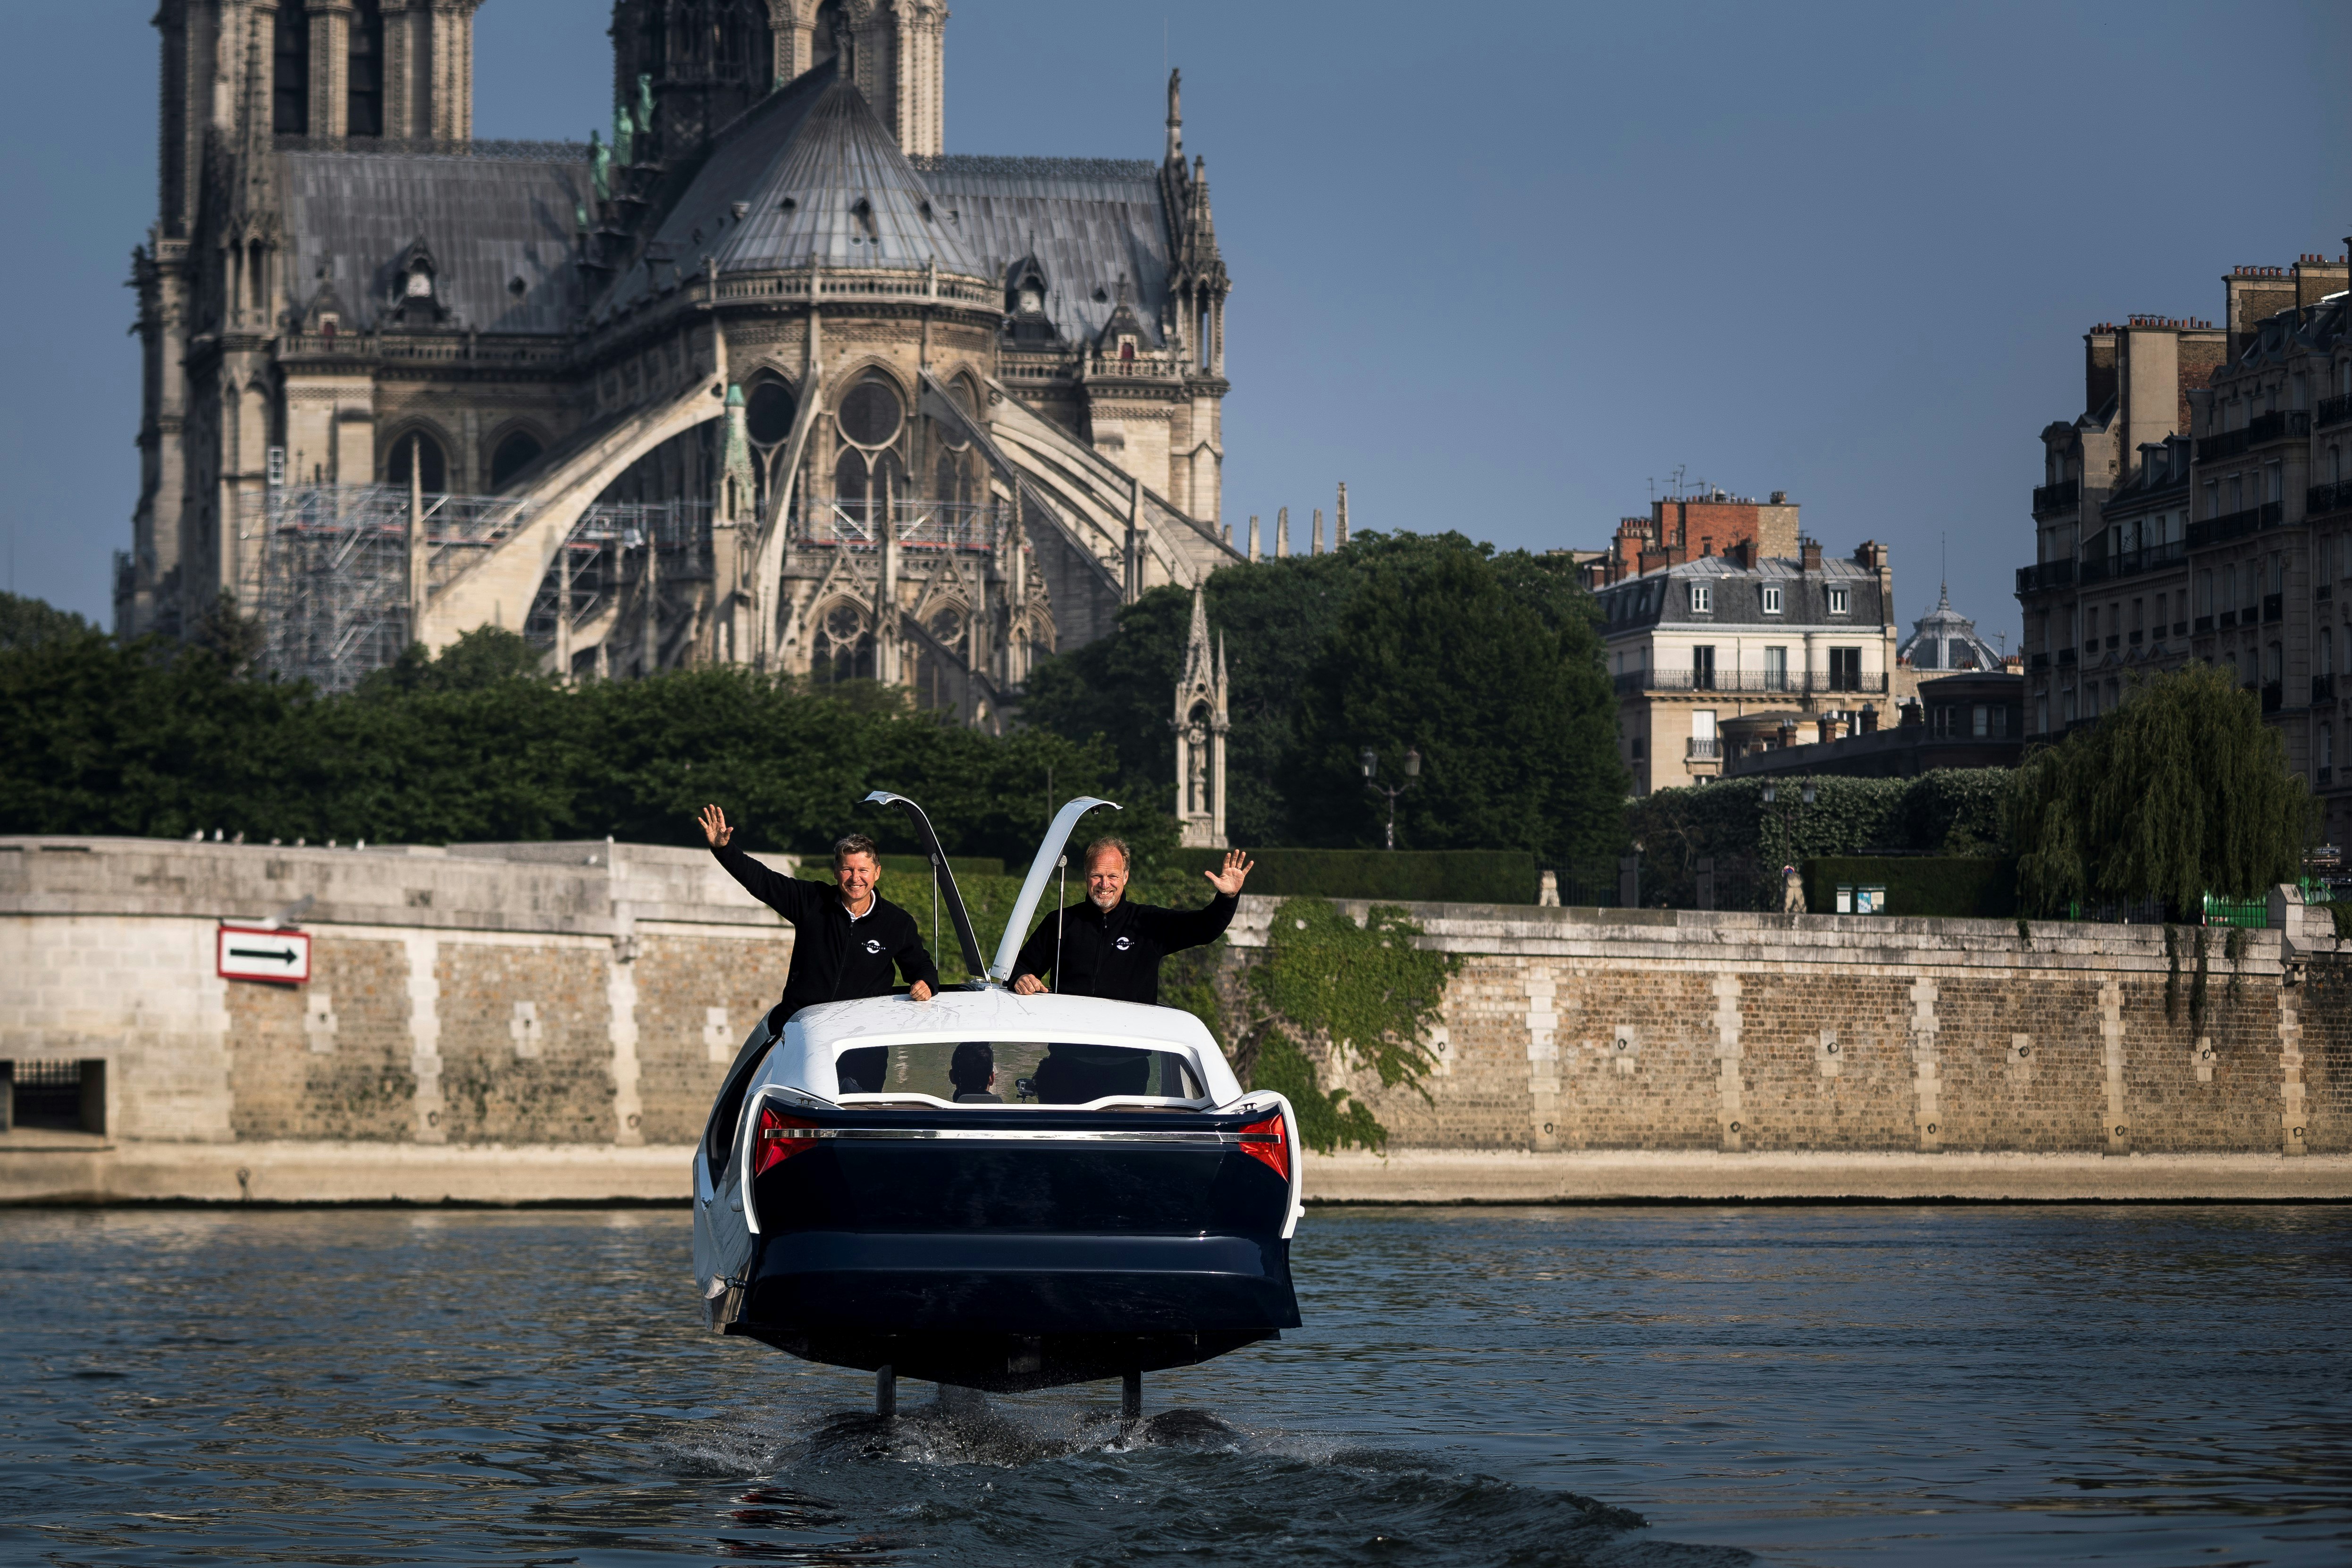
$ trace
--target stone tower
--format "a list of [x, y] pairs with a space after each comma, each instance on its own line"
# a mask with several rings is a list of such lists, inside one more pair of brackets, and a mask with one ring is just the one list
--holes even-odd
[[1227, 671], [1221, 637], [1212, 652], [1202, 588], [1195, 585], [1184, 665], [1176, 690], [1171, 726], [1176, 735], [1176, 809], [1182, 847], [1226, 847], [1226, 747], [1229, 727]]

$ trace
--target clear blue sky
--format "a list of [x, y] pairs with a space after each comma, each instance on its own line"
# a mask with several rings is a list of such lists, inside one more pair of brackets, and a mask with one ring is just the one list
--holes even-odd
[[[2032, 557], [2027, 492], [2039, 477], [2039, 428], [2080, 412], [2081, 330], [2133, 312], [2218, 317], [2226, 268], [2340, 250], [2352, 227], [2351, 5], [1618, 5], [961, 0], [949, 26], [947, 136], [950, 152], [1151, 157], [1160, 150], [1165, 61], [1184, 68], [1187, 149], [1205, 154], [1231, 275], [1225, 504], [1233, 518], [1289, 504], [1297, 526], [1345, 477], [1360, 526], [1464, 531], [1510, 547], [1596, 546], [1678, 467], [1742, 494], [1787, 489], [1827, 549], [1889, 540], [1906, 619], [1931, 604], [1945, 538], [1955, 604], [2014, 640], [2013, 568]], [[103, 618], [110, 550], [127, 546], [136, 485], [137, 362], [127, 256], [153, 218], [155, 39], [149, 0], [17, 5], [0, 72], [11, 107], [0, 188], [17, 238], [1, 253], [0, 509], [15, 589]], [[478, 18], [477, 133], [576, 139], [608, 118], [607, 8], [593, 0], [486, 0]]]

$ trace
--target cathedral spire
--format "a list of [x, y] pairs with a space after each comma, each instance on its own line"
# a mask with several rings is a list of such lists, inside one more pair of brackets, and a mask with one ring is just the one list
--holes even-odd
[[1171, 68], [1168, 85], [1168, 116], [1166, 123], [1167, 134], [1165, 162], [1181, 172], [1183, 161], [1180, 91], [1181, 69]]

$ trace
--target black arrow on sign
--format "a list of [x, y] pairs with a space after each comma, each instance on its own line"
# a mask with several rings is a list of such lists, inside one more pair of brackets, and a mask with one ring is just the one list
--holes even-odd
[[263, 958], [290, 964], [296, 960], [298, 954], [292, 949], [271, 950], [231, 947], [229, 951], [231, 956]]

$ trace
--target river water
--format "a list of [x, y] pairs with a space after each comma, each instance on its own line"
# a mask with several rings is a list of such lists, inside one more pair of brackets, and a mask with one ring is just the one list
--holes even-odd
[[0, 1562], [61, 1564], [279, 1563], [1105, 1563], [1154, 1562], [1405, 1564], [2344, 1564], [2352, 1547], [2352, 1207], [1674, 1207], [1310, 1211], [1295, 1249], [1306, 1329], [1202, 1367], [1147, 1379], [1147, 1427], [1122, 1438], [1114, 1384], [1002, 1399], [950, 1418], [907, 1383], [897, 1424], [870, 1419], [871, 1380], [699, 1332], [684, 1211], [0, 1211]]

